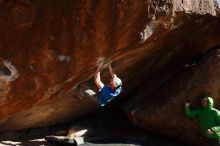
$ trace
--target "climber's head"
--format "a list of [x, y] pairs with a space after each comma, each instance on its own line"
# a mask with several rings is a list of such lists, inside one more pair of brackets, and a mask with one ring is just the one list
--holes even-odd
[[110, 87], [113, 89], [117, 88], [121, 86], [122, 86], [122, 82], [120, 78], [119, 78], [115, 75], [116, 76], [112, 79], [110, 79]]
[[206, 98], [202, 98], [201, 101], [201, 105], [202, 107], [206, 107], [208, 103], [208, 100]]
[[201, 98], [201, 106], [204, 107], [212, 108], [214, 103], [213, 99], [211, 98], [213, 97], [203, 96], [205, 97]]

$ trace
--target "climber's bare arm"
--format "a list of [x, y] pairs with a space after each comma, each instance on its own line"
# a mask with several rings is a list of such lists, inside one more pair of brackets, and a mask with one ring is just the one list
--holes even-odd
[[110, 63], [109, 66], [108, 65], [110, 73], [112, 78], [113, 78], [117, 75], [113, 72], [111, 65]]
[[96, 84], [99, 90], [100, 91], [104, 86], [104, 85], [101, 80], [100, 75], [100, 70], [102, 66], [102, 65], [103, 64], [99, 65], [94, 77], [95, 84]]

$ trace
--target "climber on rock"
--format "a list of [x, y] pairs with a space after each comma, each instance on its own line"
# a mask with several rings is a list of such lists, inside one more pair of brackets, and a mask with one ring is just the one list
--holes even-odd
[[188, 117], [198, 117], [199, 119], [199, 124], [200, 130], [203, 136], [204, 136], [207, 138], [209, 138], [209, 140], [212, 144], [212, 146], [220, 146], [220, 141], [219, 143], [220, 135], [220, 111], [216, 110], [218, 109], [213, 108], [213, 103], [214, 105], [213, 99], [210, 97], [206, 96], [201, 99], [201, 107], [197, 109], [190, 109], [190, 103], [188, 100], [185, 104], [185, 112]]
[[[99, 90], [99, 92], [96, 96], [97, 99], [96, 99], [100, 105], [100, 106], [104, 106], [109, 102], [115, 97], [119, 95], [121, 93], [122, 89], [122, 83], [121, 79], [117, 77], [117, 76], [113, 71], [110, 63], [108, 66], [109, 70], [112, 78], [110, 80], [109, 85], [105, 84], [101, 81], [100, 72], [100, 71], [103, 67], [103, 64], [100, 64], [95, 74], [94, 79], [95, 83]], [[96, 94], [91, 92], [93, 91], [89, 90], [86, 90], [88, 91], [84, 91], [88, 94], [87, 95], [93, 95]], [[94, 95], [93, 98], [95, 97]]]

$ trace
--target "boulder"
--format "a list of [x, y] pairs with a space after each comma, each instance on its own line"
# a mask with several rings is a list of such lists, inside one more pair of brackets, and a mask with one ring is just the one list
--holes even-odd
[[[0, 57], [0, 132], [49, 125], [67, 121], [78, 118], [99, 108], [93, 101], [88, 98], [79, 98], [78, 91], [78, 86], [85, 82], [90, 81], [99, 63], [112, 61], [115, 72], [123, 79], [124, 89], [124, 99], [129, 98], [129, 93], [134, 92], [144, 82], [152, 82], [149, 92], [160, 85], [171, 76], [186, 62], [194, 56], [206, 51], [219, 44], [220, 20], [217, 11], [217, 2], [214, 0], [192, 0], [194, 1], [184, 0], [180, 1], [174, 0], [163, 1], [151, 0], [147, 1], [139, 0], [119, 0], [115, 1], [105, 0], [83, 0], [79, 1], [59, 0], [54, 1], [46, 0], [18, 0], [8, 1], [0, 0], [0, 48], [1, 52]], [[102, 76], [105, 83], [108, 82], [109, 75], [107, 70], [103, 70]]]
[[142, 85], [132, 99], [124, 107], [131, 120], [137, 125], [144, 128], [152, 131], [156, 131], [180, 140], [199, 146], [203, 145], [207, 146], [211, 146], [208, 140], [202, 136], [199, 130], [199, 124], [197, 118], [190, 118], [186, 117], [184, 110], [184, 103], [189, 99], [192, 104], [192, 108], [199, 108], [200, 103], [199, 100], [201, 97], [206, 95], [214, 98], [215, 108], [218, 108], [220, 104], [220, 87], [219, 83], [220, 71], [220, 47], [217, 49], [212, 51], [199, 58], [190, 64], [186, 64], [183, 68], [174, 75], [154, 92], [152, 94], [148, 94], [142, 91], [148, 90], [148, 85], [144, 84]]

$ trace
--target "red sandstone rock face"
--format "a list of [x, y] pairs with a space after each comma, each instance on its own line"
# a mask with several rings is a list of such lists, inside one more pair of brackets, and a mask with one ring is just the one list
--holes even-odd
[[[201, 0], [190, 1], [186, 0], [180, 1], [171, 0], [167, 1], [121, 0], [114, 1], [108, 0], [84, 0], [78, 1], [58, 0], [54, 1], [46, 0], [20, 0], [8, 1], [0, 0], [0, 6], [1, 10], [0, 15], [0, 48], [1, 52], [0, 77], [0, 131], [19, 129], [47, 125], [65, 121], [81, 116], [98, 108], [91, 100], [86, 98], [78, 99], [75, 89], [77, 85], [91, 78], [96, 68], [97, 63], [102, 60], [107, 61], [111, 60], [115, 63], [114, 69], [122, 78], [124, 82], [124, 94], [128, 93], [138, 87], [141, 82], [145, 81], [149, 83], [153, 81], [148, 91], [151, 91], [169, 77], [185, 62], [190, 59], [195, 55], [211, 48], [219, 43], [220, 21], [216, 14], [216, 2], [212, 0], [205, 1]], [[105, 82], [109, 76], [105, 71], [103, 75]]]
[[209, 53], [202, 57], [198, 62], [194, 62], [190, 65], [187, 65], [169, 80], [161, 87], [157, 89], [157, 91], [152, 94], [148, 95], [142, 91], [147, 90], [148, 86], [144, 85], [141, 87], [135, 96], [138, 99], [135, 98], [127, 103], [126, 111], [129, 111], [129, 115], [131, 119], [135, 124], [150, 130], [157, 131], [164, 134], [169, 135], [177, 139], [189, 142], [189, 143], [198, 145], [199, 146], [204, 145], [209, 146], [210, 144], [203, 138], [199, 131], [198, 126], [199, 126], [198, 119], [191, 119], [186, 117], [184, 111], [184, 104], [188, 97], [192, 104], [192, 108], [199, 108], [199, 98], [205, 95], [212, 96], [215, 101], [215, 107], [219, 106], [220, 100], [220, 88], [219, 84], [220, 72], [220, 48], [217, 50], [213, 51]]

